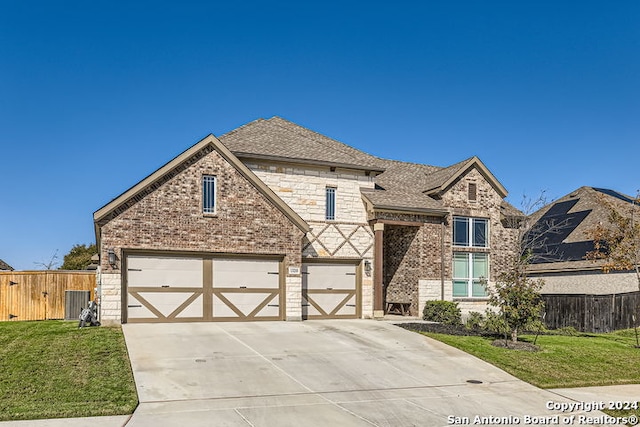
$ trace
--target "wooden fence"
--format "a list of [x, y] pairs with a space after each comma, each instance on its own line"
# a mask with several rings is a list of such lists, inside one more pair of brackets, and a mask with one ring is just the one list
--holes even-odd
[[[547, 327], [551, 329], [566, 327], [574, 327], [577, 331], [588, 332], [610, 332], [615, 330], [631, 328], [640, 324], [640, 292], [631, 292], [618, 294], [598, 295], [576, 294], [543, 294], [546, 314], [545, 321]], [[637, 319], [634, 325], [633, 316]]]
[[24, 271], [0, 272], [0, 321], [42, 320], [51, 319], [63, 319], [65, 315], [65, 290], [82, 290], [91, 292], [91, 299], [95, 299], [96, 276], [95, 272], [83, 271]]

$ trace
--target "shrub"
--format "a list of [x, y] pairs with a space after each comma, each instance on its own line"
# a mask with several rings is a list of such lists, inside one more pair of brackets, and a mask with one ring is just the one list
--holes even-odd
[[483, 328], [488, 331], [496, 334], [503, 335], [509, 332], [509, 327], [503, 316], [491, 310], [487, 310], [484, 322]]
[[424, 320], [437, 322], [449, 325], [461, 325], [461, 313], [457, 303], [449, 301], [428, 301], [425, 305], [423, 312], [423, 318]]
[[485, 320], [483, 314], [478, 312], [470, 312], [466, 320], [465, 325], [466, 328], [472, 330], [479, 330], [483, 329]]

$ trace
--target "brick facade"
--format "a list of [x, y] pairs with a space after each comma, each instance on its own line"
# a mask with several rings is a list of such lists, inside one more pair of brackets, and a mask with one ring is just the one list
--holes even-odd
[[[208, 147], [206, 155], [201, 152], [192, 158], [185, 161], [186, 166], [177, 174], [149, 191], [113, 218], [101, 224], [101, 255], [102, 321], [120, 321], [121, 288], [122, 280], [120, 269], [123, 249], [133, 249], [240, 254], [275, 254], [284, 256], [285, 267], [300, 267], [302, 238], [304, 233], [285, 216], [281, 211], [232, 165], [216, 151]], [[217, 206], [215, 214], [203, 214], [202, 209], [201, 193], [202, 189], [201, 179], [203, 175], [215, 175], [217, 180]], [[286, 277], [287, 318], [301, 318], [300, 293], [300, 275]], [[115, 268], [108, 264], [108, 249], [114, 249], [118, 261]]]
[[[451, 217], [456, 215], [489, 219], [489, 248], [481, 251], [489, 253], [489, 284], [508, 264], [508, 259], [513, 253], [517, 235], [515, 230], [505, 228], [501, 220], [501, 196], [477, 169], [473, 168], [464, 174], [441, 195], [443, 204], [450, 213], [446, 218], [431, 217], [422, 215], [393, 213], [375, 213], [375, 220], [387, 220], [384, 231], [384, 278], [386, 301], [411, 302], [411, 314], [420, 315], [425, 302], [431, 299], [455, 300], [452, 295], [453, 253], [457, 251], [466, 252], [465, 248], [453, 248], [453, 227]], [[487, 306], [486, 299], [456, 298], [463, 312], [476, 311], [484, 311]], [[476, 184], [477, 196], [476, 201], [470, 201], [468, 195], [468, 183]], [[393, 225], [393, 221], [417, 222], [420, 226]]]

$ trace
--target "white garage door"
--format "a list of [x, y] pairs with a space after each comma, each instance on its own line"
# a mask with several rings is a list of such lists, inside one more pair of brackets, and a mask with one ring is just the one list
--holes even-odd
[[245, 258], [230, 259], [184, 256], [152, 255], [137, 255], [131, 254], [126, 257], [127, 271], [127, 298], [126, 311], [123, 318], [130, 322], [169, 322], [241, 320], [281, 320], [284, 312], [281, 308], [281, 290], [278, 260], [249, 259]]
[[360, 318], [360, 299], [357, 275], [357, 266], [353, 264], [325, 263], [305, 263], [302, 270], [303, 304], [303, 319], [351, 318]]
[[271, 260], [217, 259], [213, 259], [213, 317], [228, 320], [281, 320], [280, 312], [281, 302], [279, 272], [279, 262]]

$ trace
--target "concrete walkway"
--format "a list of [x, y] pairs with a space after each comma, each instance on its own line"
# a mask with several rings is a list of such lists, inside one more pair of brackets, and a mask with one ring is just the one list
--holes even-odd
[[[564, 403], [617, 400], [640, 400], [640, 386], [595, 387], [584, 389], [542, 390], [525, 383], [474, 357], [436, 341], [385, 322], [362, 320], [333, 321], [166, 324], [124, 324], [125, 335], [132, 362], [140, 403], [132, 417], [103, 417], [88, 419], [27, 421], [0, 423], [2, 427], [26, 426], [47, 427], [86, 425], [101, 427], [196, 426], [444, 426], [457, 422], [473, 424], [477, 417], [485, 417], [485, 426], [494, 417], [509, 417], [499, 425], [524, 425], [528, 421], [562, 421], [571, 415], [596, 417], [605, 415], [597, 411], [576, 410], [569, 412], [548, 409], [549, 405], [559, 407]], [[598, 422], [579, 424], [576, 417], [575, 425], [598, 425]]]

